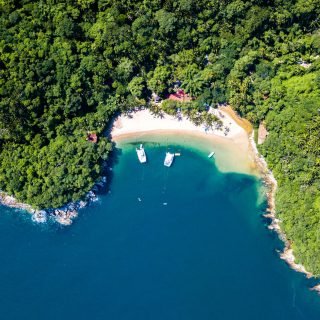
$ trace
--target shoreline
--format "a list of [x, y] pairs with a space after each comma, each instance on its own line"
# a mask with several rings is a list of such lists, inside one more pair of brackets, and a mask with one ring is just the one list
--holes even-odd
[[[295, 262], [295, 257], [290, 243], [281, 227], [281, 221], [277, 218], [276, 213], [275, 199], [277, 188], [277, 182], [271, 170], [269, 170], [267, 163], [263, 156], [259, 152], [257, 146], [254, 140], [254, 132], [251, 125], [247, 120], [243, 119], [239, 116], [229, 107], [218, 108], [217, 115], [224, 125], [229, 124], [233, 128], [239, 128], [230, 132], [230, 135], [221, 135], [222, 131], [218, 132], [211, 131], [206, 137], [212, 139], [216, 139], [220, 138], [238, 143], [245, 138], [248, 142], [249, 146], [248, 150], [248, 156], [254, 164], [258, 173], [266, 187], [266, 194], [268, 206], [266, 212], [263, 216], [271, 221], [268, 226], [269, 230], [276, 232], [279, 238], [284, 244], [284, 248], [282, 252], [278, 252], [280, 259], [284, 260], [290, 268], [305, 275], [308, 279], [313, 277], [312, 273], [306, 270], [304, 266]], [[117, 127], [118, 118], [115, 122], [115, 127], [111, 132], [112, 139], [117, 141], [141, 134], [156, 133], [166, 133], [174, 131], [181, 134], [204, 134], [202, 127], [192, 127], [188, 124], [184, 126], [177, 127], [173, 130], [167, 117], [165, 117], [166, 123], [159, 125], [159, 122], [152, 122], [153, 126], [148, 125], [146, 130], [139, 120], [135, 122], [136, 128], [133, 124], [129, 125], [129, 130], [123, 130], [122, 121], [127, 125], [130, 120], [124, 120], [123, 115]], [[320, 284], [309, 289], [320, 293]], [[135, 114], [130, 119], [134, 121]]]
[[[194, 125], [188, 118], [182, 117], [179, 121], [177, 118], [167, 115], [161, 118], [157, 118], [148, 110], [142, 110], [134, 113], [127, 116], [121, 115], [114, 121], [109, 132], [111, 136], [111, 141], [118, 141], [127, 137], [136, 136], [138, 133], [142, 135], [150, 132], [173, 133], [178, 133], [183, 135], [187, 133], [202, 139], [216, 140], [213, 142], [223, 145], [228, 141], [233, 143], [233, 148], [237, 145], [241, 145], [240, 152], [246, 155], [247, 159], [243, 156], [243, 162], [248, 162], [250, 161], [249, 151], [248, 136], [246, 129], [242, 128], [233, 114], [233, 110], [229, 106], [216, 109], [209, 111], [216, 115], [223, 123], [223, 127], [220, 129], [215, 128], [207, 129], [203, 125], [199, 126]], [[78, 201], [70, 202], [63, 206], [58, 208], [49, 208], [41, 210], [36, 209], [29, 205], [21, 202], [12, 196], [0, 190], [0, 204], [9, 207], [26, 211], [32, 215], [32, 221], [39, 223], [45, 223], [50, 219], [64, 226], [71, 225], [79, 213], [78, 211], [88, 205], [88, 204], [97, 200], [96, 192], [105, 187], [106, 181], [106, 177], [102, 177], [84, 197]], [[255, 168], [249, 168], [247, 164], [239, 168], [240, 172], [255, 174]], [[120, 122], [125, 122], [125, 126]], [[242, 161], [236, 161], [240, 164]]]
[[204, 156], [209, 154], [213, 151], [214, 153], [215, 164], [220, 171], [225, 173], [230, 172], [259, 176], [259, 172], [256, 165], [252, 160], [254, 157], [251, 150], [248, 139], [243, 137], [230, 138], [207, 134], [199, 131], [185, 131], [181, 130], [154, 129], [155, 130], [144, 131], [140, 131], [136, 133], [122, 134], [113, 139], [116, 148], [120, 148], [127, 143], [137, 143], [135, 144], [146, 143], [161, 142], [165, 144], [181, 144], [188, 148], [194, 148], [200, 150]]
[[45, 223], [51, 220], [58, 223], [63, 226], [68, 226], [72, 224], [74, 220], [78, 217], [80, 210], [87, 206], [92, 202], [97, 201], [97, 197], [96, 192], [98, 192], [100, 188], [104, 188], [106, 183], [106, 178], [104, 175], [94, 186], [81, 200], [75, 201], [70, 202], [63, 206], [58, 208], [36, 209], [31, 206], [31, 205], [21, 202], [12, 196], [6, 193], [7, 192], [0, 191], [0, 204], [7, 207], [21, 210], [25, 211], [30, 214], [33, 222], [40, 223]]
[[253, 133], [249, 138], [252, 149], [255, 156], [255, 161], [258, 167], [261, 174], [263, 180], [267, 188], [267, 192], [266, 194], [267, 198], [268, 206], [266, 210], [268, 212], [263, 215], [266, 218], [271, 220], [271, 222], [268, 226], [268, 229], [276, 232], [279, 238], [283, 242], [285, 246], [282, 253], [280, 251], [280, 258], [286, 262], [292, 269], [298, 272], [305, 274], [309, 278], [313, 277], [312, 273], [308, 272], [303, 265], [295, 263], [295, 258], [290, 243], [287, 239], [285, 234], [281, 228], [280, 224], [281, 220], [277, 218], [276, 213], [275, 197], [277, 188], [277, 182], [271, 170], [269, 170], [266, 162], [263, 156], [259, 152], [255, 143]]
[[187, 142], [199, 147], [209, 153], [215, 151], [216, 164], [221, 172], [236, 172], [255, 175], [258, 175], [257, 169], [252, 160], [255, 157], [251, 154], [251, 150], [248, 138], [248, 127], [243, 127], [238, 121], [230, 106], [217, 109], [210, 109], [210, 113], [215, 114], [222, 122], [222, 126], [218, 129], [214, 127], [209, 129], [203, 125], [197, 126], [184, 116], [178, 119], [165, 113], [162, 118], [157, 118], [148, 110], [141, 110], [128, 115], [123, 114], [116, 118], [110, 130], [109, 134], [112, 140], [116, 143], [120, 143], [124, 141], [138, 140], [158, 136], [174, 136], [174, 139], [183, 143]]
[[[268, 169], [267, 163], [263, 156], [258, 152], [257, 146], [254, 140], [254, 133], [252, 133], [249, 138], [252, 149], [255, 156], [255, 161], [257, 165], [260, 172], [262, 178], [265, 184], [267, 189], [267, 194], [266, 192], [268, 206], [266, 210], [268, 212], [262, 215], [271, 221], [267, 228], [270, 230], [276, 232], [279, 238], [284, 244], [283, 251], [276, 251], [279, 253], [280, 259], [284, 260], [289, 267], [295, 271], [301, 273], [305, 275], [307, 279], [309, 279], [315, 276], [311, 272], [307, 271], [303, 265], [295, 262], [295, 258], [293, 250], [290, 243], [287, 238], [285, 233], [281, 228], [281, 220], [277, 217], [276, 212], [276, 208], [275, 199], [277, 188], [277, 182], [271, 170]], [[315, 291], [320, 295], [320, 283], [308, 289]]]
[[[280, 258], [286, 262], [293, 270], [304, 274], [308, 278], [312, 278], [313, 274], [307, 271], [304, 266], [295, 262], [295, 257], [290, 243], [281, 227], [281, 222], [276, 215], [275, 198], [277, 187], [277, 182], [271, 170], [268, 169], [267, 163], [263, 156], [259, 153], [257, 146], [254, 140], [254, 132], [250, 123], [246, 119], [242, 119], [230, 106], [224, 106], [209, 111], [217, 116], [223, 123], [222, 128], [205, 128], [203, 125], [199, 126], [194, 125], [190, 120], [185, 117], [178, 119], [172, 116], [165, 114], [161, 118], [153, 115], [148, 109], [137, 111], [131, 114], [125, 115], [121, 115], [113, 121], [111, 128], [109, 132], [111, 140], [115, 142], [134, 137], [146, 135], [153, 133], [167, 134], [171, 133], [182, 136], [187, 134], [200, 137], [202, 139], [210, 139], [212, 142], [224, 144], [228, 142], [242, 147], [241, 151], [246, 152], [247, 162], [247, 173], [259, 175], [263, 181], [267, 189], [266, 194], [268, 206], [266, 212], [263, 216], [271, 221], [267, 229], [276, 232], [279, 238], [284, 244], [283, 252], [279, 252]], [[50, 218], [62, 225], [71, 225], [73, 221], [78, 215], [78, 211], [97, 199], [96, 193], [100, 188], [104, 188], [107, 179], [104, 175], [83, 198], [83, 200], [71, 202], [62, 207], [53, 209], [37, 210], [26, 204], [20, 202], [12, 196], [0, 191], [0, 204], [9, 207], [24, 210], [31, 214], [34, 222], [42, 223], [46, 222]], [[316, 291], [320, 294], [320, 283], [309, 289]], [[235, 159], [239, 162], [244, 159]], [[255, 165], [250, 167], [249, 162]]]

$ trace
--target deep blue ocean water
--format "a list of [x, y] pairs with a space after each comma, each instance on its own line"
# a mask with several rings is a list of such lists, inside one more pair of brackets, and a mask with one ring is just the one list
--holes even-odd
[[169, 320], [266, 319], [320, 319], [320, 297], [308, 289], [312, 282], [289, 268], [279, 257], [276, 251], [283, 246], [275, 234], [268, 230], [261, 216], [266, 205], [261, 192], [261, 183], [256, 177], [234, 173], [222, 173], [215, 167], [213, 159], [208, 159], [202, 151], [171, 144], [171, 150], [181, 153], [171, 168], [164, 168], [163, 160], [167, 145], [148, 143], [145, 146], [149, 161], [145, 166], [138, 163], [133, 144], [122, 145], [114, 157], [113, 169], [110, 173], [109, 193], [101, 195], [98, 201], [82, 211], [80, 216], [71, 227], [63, 228], [51, 224], [42, 226], [32, 223], [29, 215], [4, 207], [0, 207], [0, 304], [1, 320], [22, 319], [26, 320], [47, 319]]

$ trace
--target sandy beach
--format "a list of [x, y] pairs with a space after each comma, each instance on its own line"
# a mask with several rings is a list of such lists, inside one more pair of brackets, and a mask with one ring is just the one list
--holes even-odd
[[147, 140], [152, 136], [154, 140], [158, 136], [164, 135], [169, 136], [174, 136], [174, 140], [181, 142], [186, 141], [195, 145], [202, 146], [209, 153], [214, 150], [217, 151], [215, 156], [216, 164], [222, 172], [238, 172], [250, 174], [258, 174], [257, 168], [255, 164], [255, 155], [253, 154], [249, 138], [251, 127], [249, 123], [238, 117], [230, 107], [222, 107], [218, 109], [211, 109], [210, 112], [216, 115], [222, 121], [223, 125], [221, 130], [217, 129], [206, 130], [203, 125], [199, 126], [194, 125], [190, 120], [185, 117], [179, 119], [165, 114], [162, 118], [156, 117], [147, 109], [131, 113], [128, 115], [120, 115], [115, 121], [110, 133], [112, 140], [118, 143], [124, 140], [132, 140], [136, 139]]
[[[118, 117], [114, 123], [111, 133], [111, 137], [114, 139], [120, 136], [140, 132], [144, 132], [158, 130], [171, 130], [204, 133], [221, 137], [225, 137], [229, 139], [239, 138], [240, 136], [247, 137], [245, 129], [236, 122], [235, 118], [230, 115], [230, 108], [228, 107], [218, 109], [212, 109], [210, 112], [216, 115], [223, 123], [223, 130], [216, 129], [208, 130], [206, 132], [204, 125], [198, 126], [194, 125], [190, 120], [185, 117], [181, 117], [179, 120], [175, 117], [165, 114], [162, 118], [154, 116], [148, 109], [133, 112], [128, 115], [122, 115]], [[229, 131], [225, 136], [224, 129], [228, 128]]]

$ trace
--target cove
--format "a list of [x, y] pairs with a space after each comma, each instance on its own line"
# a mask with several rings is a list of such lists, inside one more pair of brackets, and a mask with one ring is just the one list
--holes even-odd
[[[304, 276], [289, 269], [275, 251], [283, 246], [276, 236], [268, 230], [262, 218], [266, 205], [261, 181], [255, 176], [237, 172], [221, 172], [212, 159], [208, 159], [205, 148], [166, 137], [155, 142], [150, 139], [125, 141], [117, 146], [110, 176], [109, 192], [100, 196], [98, 201], [82, 211], [79, 218], [71, 227], [63, 228], [56, 225], [36, 225], [32, 223], [29, 215], [4, 207], [0, 207], [0, 311], [3, 319], [177, 319], [320, 319], [320, 298], [308, 289], [309, 283]], [[181, 153], [171, 168], [165, 168], [162, 163], [167, 149]], [[148, 158], [147, 165], [141, 165], [136, 158], [135, 148], [140, 142], [144, 143]]]

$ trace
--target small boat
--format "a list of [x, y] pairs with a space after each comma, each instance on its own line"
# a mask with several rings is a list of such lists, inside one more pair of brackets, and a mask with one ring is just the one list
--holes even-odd
[[171, 166], [174, 159], [174, 155], [175, 157], [174, 153], [166, 152], [166, 156], [164, 162], [164, 166], [170, 167]]
[[208, 158], [211, 158], [215, 153], [216, 152], [211, 152], [208, 156]]
[[174, 156], [181, 156], [181, 153], [179, 152], [174, 154], [176, 155]]
[[137, 155], [140, 162], [141, 163], [145, 163], [147, 161], [145, 152], [142, 144], [141, 143], [139, 148], [136, 148]]

